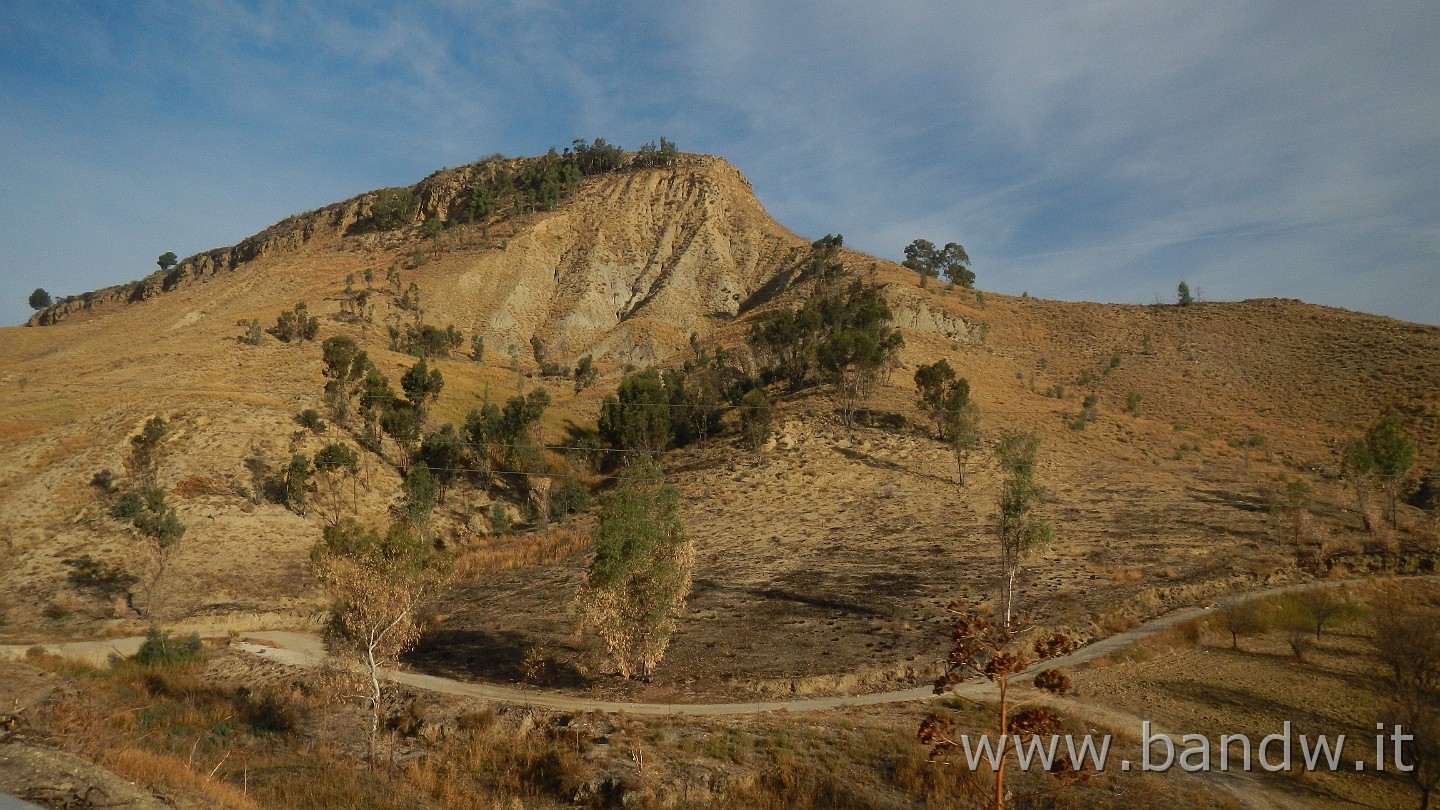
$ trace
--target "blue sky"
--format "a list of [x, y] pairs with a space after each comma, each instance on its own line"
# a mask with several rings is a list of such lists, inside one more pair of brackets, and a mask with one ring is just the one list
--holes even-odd
[[1172, 300], [1181, 277], [1208, 301], [1282, 296], [1440, 325], [1440, 7], [1431, 2], [1148, 2], [1002, 3], [602, 2], [234, 2], [223, 0], [111, 3], [11, 0], [0, 11], [0, 323], [19, 323], [30, 313], [24, 299], [38, 285], [59, 296], [139, 278], [166, 249], [184, 255], [236, 242], [286, 216], [498, 152], [519, 156], [599, 136], [631, 148], [665, 134], [684, 150], [722, 155], [745, 171], [762, 202], [780, 222], [807, 237], [843, 232], [848, 246], [897, 260], [914, 237], [966, 245], [983, 289], [1066, 299], [1143, 303]]

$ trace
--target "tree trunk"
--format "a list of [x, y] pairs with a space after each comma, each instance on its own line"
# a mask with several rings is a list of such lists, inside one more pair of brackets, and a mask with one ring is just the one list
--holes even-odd
[[1008, 629], [1011, 623], [1015, 581], [1018, 571], [1013, 567], [1009, 567], [1006, 573], [1005, 582], [1003, 589], [1002, 598], [1004, 617], [1004, 627]]
[[366, 667], [371, 683], [371, 719], [368, 744], [368, 757], [370, 765], [373, 769], [376, 759], [376, 752], [380, 712], [381, 688], [378, 672], [379, 668], [375, 656], [375, 644], [367, 645], [366, 656]]
[[999, 762], [995, 775], [995, 794], [993, 806], [998, 810], [1003, 810], [1005, 803], [1005, 793], [1004, 784], [1007, 759], [1004, 749], [1005, 738], [1008, 732], [1008, 711], [1007, 698], [1008, 676], [999, 678], [999, 703], [1000, 717], [999, 738], [1000, 753]]

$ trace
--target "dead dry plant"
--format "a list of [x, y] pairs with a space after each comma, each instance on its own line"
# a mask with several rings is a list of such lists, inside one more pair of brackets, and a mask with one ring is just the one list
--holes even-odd
[[521, 567], [553, 564], [588, 549], [593, 539], [589, 529], [559, 526], [544, 531], [520, 534], [497, 538], [481, 546], [464, 551], [457, 558], [454, 565], [454, 575], [457, 583], [471, 582], [486, 576]]

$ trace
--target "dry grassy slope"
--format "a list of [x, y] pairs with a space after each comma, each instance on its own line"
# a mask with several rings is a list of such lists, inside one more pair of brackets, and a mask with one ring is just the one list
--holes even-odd
[[[1076, 622], [1115, 601], [1092, 599], [1095, 583], [1121, 579], [1115, 599], [1139, 589], [1130, 576], [1224, 579], [1239, 561], [1270, 554], [1254, 543], [1264, 519], [1234, 505], [1283, 468], [1259, 464], [1247, 470], [1223, 440], [1259, 432], [1269, 436], [1278, 458], [1303, 469], [1328, 460], [1331, 444], [1393, 404], [1435, 415], [1440, 381], [1440, 330], [1289, 302], [1210, 303], [1185, 310], [1064, 303], [919, 289], [908, 270], [852, 253], [846, 263], [884, 282], [908, 341], [902, 365], [873, 404], [916, 420], [910, 377], [916, 364], [945, 356], [972, 381], [991, 438], [1008, 429], [1034, 429], [1046, 437], [1045, 473], [1065, 532], [1032, 581], [1061, 588]], [[69, 601], [61, 559], [80, 553], [133, 562], [133, 542], [94, 507], [86, 482], [100, 468], [121, 469], [127, 438], [153, 413], [175, 425], [162, 475], [189, 526], [162, 615], [313, 609], [303, 564], [319, 519], [249, 502], [243, 458], [257, 442], [274, 464], [288, 457], [293, 414], [318, 404], [320, 361], [316, 345], [238, 345], [239, 320], [272, 320], [302, 298], [324, 319], [322, 334], [351, 333], [395, 380], [412, 359], [385, 350], [384, 325], [403, 316], [383, 295], [371, 327], [334, 321], [347, 274], [384, 273], [424, 244], [417, 232], [344, 236], [369, 196], [289, 220], [239, 247], [195, 259], [174, 290], [135, 304], [81, 306], [54, 327], [0, 330], [0, 510], [15, 561], [3, 574], [12, 626], [38, 629], [46, 604]], [[622, 364], [675, 361], [692, 332], [737, 347], [753, 314], [797, 299], [783, 282], [806, 243], [768, 218], [739, 172], [719, 159], [695, 157], [677, 168], [594, 178], [556, 212], [445, 232], [445, 251], [403, 277], [420, 285], [428, 322], [485, 333], [488, 362], [440, 361], [448, 383], [434, 419], [457, 422], [484, 394], [503, 398], [514, 388], [505, 348], [514, 343], [529, 370], [528, 337], [538, 335], [562, 363], [594, 350], [609, 375], [581, 397], [556, 383], [549, 436], [590, 421]], [[944, 450], [917, 432], [843, 434], [827, 421], [825, 399], [809, 397], [787, 410], [780, 444], [765, 467], [715, 451], [679, 455], [677, 477], [690, 499], [687, 520], [706, 560], [696, 610], [712, 612], [721, 638], [767, 614], [783, 619], [800, 603], [816, 639], [794, 667], [756, 650], [753, 671], [792, 675], [844, 668], [850, 658], [817, 658], [831, 637], [824, 610], [860, 599], [866, 621], [917, 620], [896, 644], [878, 645], [870, 664], [927, 651], [937, 609], [958, 587], [984, 598], [989, 564], [983, 541], [996, 481], [981, 454], [972, 487], [958, 491]], [[1095, 384], [1103, 419], [1081, 433], [1065, 426], [1079, 409], [1078, 375], [1108, 365], [1113, 352], [1122, 364]], [[370, 457], [361, 512], [380, 521], [396, 488], [394, 471]], [[463, 540], [483, 534], [484, 495], [452, 497], [446, 531]], [[441, 213], [468, 169], [439, 173], [422, 184], [422, 210]], [[1118, 413], [1129, 389], [1144, 396], [1139, 418]], [[1036, 390], [1063, 383], [1066, 399], [1047, 398], [1029, 390], [1033, 371]], [[1205, 446], [1198, 456], [1170, 458], [1181, 441]], [[110, 611], [93, 603], [70, 605], [97, 616]]]

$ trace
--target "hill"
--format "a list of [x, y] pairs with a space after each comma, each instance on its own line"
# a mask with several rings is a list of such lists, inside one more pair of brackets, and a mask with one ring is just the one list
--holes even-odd
[[[573, 641], [567, 607], [585, 560], [572, 543], [526, 567], [478, 575], [451, 593], [416, 664], [473, 677], [516, 678], [532, 650], [590, 687], [670, 693], [833, 691], [926, 677], [945, 643], [945, 605], [991, 599], [996, 571], [990, 533], [999, 479], [989, 452], [978, 452], [967, 485], [958, 485], [954, 461], [915, 406], [915, 367], [944, 357], [972, 384], [986, 447], [1007, 431], [1033, 431], [1043, 439], [1040, 477], [1059, 537], [1025, 576], [1022, 598], [1047, 621], [1089, 639], [1170, 607], [1261, 582], [1315, 575], [1277, 534], [1263, 498], [1287, 477], [1309, 483], [1315, 516], [1331, 539], [1324, 570], [1434, 566], [1434, 535], [1420, 512], [1405, 509], [1396, 549], [1364, 532], [1339, 473], [1338, 445], [1392, 410], [1405, 415], [1423, 470], [1435, 468], [1440, 424], [1440, 329], [1284, 300], [1145, 307], [1055, 302], [920, 285], [911, 270], [848, 250], [840, 258], [851, 273], [879, 284], [907, 343], [858, 427], [843, 428], [825, 387], [783, 393], [770, 447], [760, 456], [740, 447], [728, 414], [722, 436], [666, 454], [665, 465], [686, 496], [685, 523], [700, 553], [691, 611], [657, 680], [644, 688], [606, 681], [585, 645]], [[287, 508], [258, 496], [246, 459], [277, 469], [334, 441], [359, 447], [352, 429], [298, 430], [296, 414], [323, 407], [323, 363], [318, 342], [242, 341], [304, 300], [321, 337], [351, 336], [394, 384], [415, 361], [403, 344], [420, 325], [459, 330], [460, 346], [433, 361], [446, 382], [429, 424], [458, 424], [479, 404], [544, 387], [552, 401], [542, 426], [553, 476], [567, 469], [564, 450], [595, 427], [600, 401], [628, 369], [678, 365], [719, 345], [741, 356], [750, 326], [771, 311], [801, 302], [814, 287], [804, 270], [812, 245], [770, 219], [739, 171], [718, 158], [682, 155], [672, 164], [570, 176], [560, 199], [497, 195], [487, 208], [476, 189], [543, 169], [547, 158], [486, 162], [439, 172], [410, 188], [381, 190], [286, 220], [236, 246], [200, 254], [143, 281], [66, 300], [36, 315], [30, 328], [0, 329], [0, 501], [5, 519], [4, 632], [13, 639], [134, 625], [135, 598], [83, 584], [75, 561], [85, 556], [122, 572], [144, 568], [128, 526], [107, 516], [90, 481], [102, 469], [122, 476], [131, 439], [155, 415], [169, 423], [157, 479], [187, 526], [153, 615], [166, 622], [306, 624], [323, 607], [306, 565], [324, 510]], [[440, 541], [471, 553], [519, 547], [538, 535], [492, 537], [495, 505], [527, 523], [533, 516], [523, 492], [503, 478], [490, 487], [456, 486], [435, 523]], [[401, 480], [391, 457], [364, 451], [345, 507], [374, 525], [388, 521]], [[543, 364], [569, 370], [585, 354], [596, 360], [600, 379], [582, 391]], [[1095, 418], [1076, 426], [1086, 396], [1095, 396]], [[1231, 446], [1259, 434], [1264, 450]], [[470, 356], [475, 336], [483, 340], [482, 363]]]

